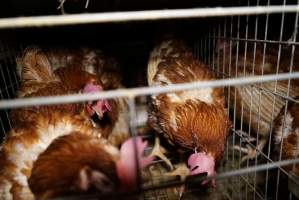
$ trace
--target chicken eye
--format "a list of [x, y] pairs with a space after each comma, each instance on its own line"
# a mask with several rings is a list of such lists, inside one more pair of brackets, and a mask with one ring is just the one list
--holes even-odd
[[193, 168], [190, 170], [192, 171], [196, 170], [199, 166], [198, 165]]

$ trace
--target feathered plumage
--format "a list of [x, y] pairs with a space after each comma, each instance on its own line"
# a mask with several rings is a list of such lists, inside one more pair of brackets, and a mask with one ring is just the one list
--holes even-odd
[[54, 140], [58, 137], [76, 132], [81, 132], [88, 135], [102, 136], [98, 129], [93, 128], [89, 120], [86, 119], [79, 116], [70, 115], [64, 112], [51, 112], [47, 114], [41, 114], [31, 123], [19, 128], [13, 128], [7, 135], [1, 147], [0, 156], [0, 175], [1, 179], [0, 188], [0, 196], [6, 199], [31, 199], [33, 194], [29, 191], [27, 179], [30, 177], [32, 167], [34, 162], [37, 158], [51, 143]]
[[[270, 156], [273, 161], [280, 161], [285, 160], [298, 159], [299, 153], [299, 104], [297, 103], [299, 98], [294, 98], [297, 102], [293, 102], [289, 101], [287, 105], [282, 108], [276, 118], [273, 122], [273, 128], [272, 137], [270, 142], [271, 146], [271, 152]], [[269, 176], [269, 191], [273, 191], [272, 188], [276, 189], [277, 186], [278, 176], [277, 172], [280, 171], [279, 182], [279, 187], [277, 192], [278, 196], [278, 199], [285, 199], [289, 197], [290, 192], [288, 186], [289, 179], [288, 174], [293, 173], [298, 176], [299, 174], [299, 164], [292, 165], [294, 164], [286, 166], [280, 166], [284, 171], [276, 169], [271, 170]], [[268, 195], [270, 197], [277, 198], [275, 192], [274, 194], [270, 192]]]
[[[260, 137], [257, 146], [258, 151], [250, 148], [246, 149], [236, 146], [234, 148], [238, 149], [248, 154], [241, 159], [243, 160], [252, 159], [261, 152], [268, 140], [268, 137], [271, 131], [271, 123], [277, 116], [282, 108], [285, 104], [285, 99], [281, 98], [281, 96], [286, 96], [289, 90], [289, 97], [293, 98], [299, 95], [299, 88], [295, 81], [291, 81], [290, 88], [287, 81], [271, 81], [265, 83], [231, 87], [228, 91], [228, 101], [232, 110], [233, 108], [237, 118], [241, 120], [250, 127], [251, 132], [251, 137], [247, 136], [249, 140], [255, 140], [252, 135], [259, 135]], [[290, 50], [287, 48], [281, 48], [281, 56], [280, 63], [277, 63], [278, 50], [278, 46], [267, 45], [265, 55], [263, 45], [257, 43], [256, 47], [255, 56], [253, 50], [254, 48], [253, 43], [248, 43], [246, 54], [244, 45], [240, 43], [238, 55], [237, 54], [235, 46], [231, 46], [225, 42], [219, 42], [217, 47], [219, 50], [219, 66], [223, 66], [225, 74], [231, 77], [241, 77], [257, 75], [282, 73], [283, 72], [289, 72], [290, 66]], [[299, 70], [298, 66], [295, 59], [293, 71]], [[277, 69], [277, 65], [279, 64], [278, 72]], [[230, 49], [232, 53], [230, 58]]]
[[[285, 160], [298, 158], [299, 154], [299, 104], [294, 102], [289, 102], [286, 111], [284, 107], [282, 108], [274, 122], [274, 128], [272, 140], [273, 148], [273, 153], [272, 158], [275, 160]], [[283, 168], [289, 172], [291, 170], [295, 172], [295, 174], [299, 175], [299, 166], [297, 163], [293, 169], [293, 165], [284, 167]], [[299, 98], [298, 97], [294, 99], [298, 102]], [[280, 158], [280, 150], [281, 152], [281, 159]]]
[[[78, 93], [83, 90], [86, 85], [91, 84], [101, 87], [101, 83], [97, 76], [73, 67], [65, 67], [53, 72], [49, 61], [42, 49], [36, 47], [32, 47], [26, 49], [21, 57], [17, 58], [18, 68], [17, 66], [20, 75], [21, 85], [17, 97], [30, 97], [51, 96]], [[49, 106], [41, 106], [29, 107], [12, 110], [11, 114], [11, 118], [13, 126], [17, 126], [34, 121], [35, 117], [40, 113], [48, 113], [54, 110], [59, 110], [75, 114], [82, 114], [88, 116], [86, 112], [84, 104], [78, 103], [76, 104], [69, 104]]]
[[[222, 158], [224, 147], [230, 124], [229, 120], [226, 114], [224, 106], [224, 96], [221, 88], [204, 88], [190, 91], [182, 91], [173, 93], [154, 95], [152, 97], [152, 109], [149, 118], [153, 128], [167, 138], [169, 142], [182, 149], [203, 152], [200, 154], [198, 153], [192, 154], [199, 159], [193, 159], [195, 165], [201, 165], [201, 161], [208, 160], [213, 163], [218, 161]], [[154, 49], [150, 56], [148, 67], [148, 82], [150, 86], [163, 85], [169, 85], [177, 83], [182, 83], [200, 81], [213, 80], [214, 76], [205, 65], [196, 59], [191, 52], [182, 42], [173, 40], [163, 42]], [[201, 168], [193, 168], [189, 170], [199, 169], [195, 173], [208, 172], [208, 175], [214, 175], [214, 163], [213, 169]]]
[[[40, 199], [46, 199], [70, 195], [82, 194], [94, 191], [101, 193], [117, 192], [118, 191], [129, 192], [136, 188], [137, 169], [135, 165], [135, 161], [133, 139], [127, 140], [119, 150], [110, 144], [105, 140], [96, 136], [83, 134], [78, 132], [58, 138], [49, 146], [47, 150], [40, 155], [34, 164], [29, 181], [30, 187], [33, 193]], [[144, 157], [143, 152], [147, 145], [141, 138], [137, 137], [136, 141], [140, 170], [152, 162], [152, 157]], [[64, 173], [60, 169], [68, 169]]]
[[[116, 89], [123, 88], [121, 77], [121, 70], [118, 61], [113, 57], [105, 55], [101, 50], [90, 48], [76, 48], [72, 49], [62, 48], [56, 49], [45, 49], [44, 52], [50, 63], [54, 74], [58, 76], [60, 80], [64, 80], [64, 84], [70, 87], [74, 87], [80, 79], [84, 78], [84, 74], [96, 77], [100, 82], [104, 90]], [[105, 133], [110, 134], [108, 140], [114, 145], [118, 146], [129, 137], [128, 117], [128, 110], [127, 99], [123, 98], [115, 98], [107, 101], [111, 108], [103, 117], [101, 120], [96, 120], [95, 125], [102, 128]], [[84, 73], [80, 72], [84, 71]]]

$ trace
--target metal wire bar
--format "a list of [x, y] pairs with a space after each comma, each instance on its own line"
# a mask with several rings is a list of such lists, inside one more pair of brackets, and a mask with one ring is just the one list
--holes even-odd
[[273, 95], [277, 95], [276, 96], [284, 99], [290, 101], [297, 103], [299, 103], [299, 101], [287, 95], [284, 95], [278, 92], [272, 91], [268, 89], [256, 86], [252, 86], [255, 87], [265, 92], [269, 93]]
[[[284, 26], [285, 20], [285, 14], [286, 13], [282, 12], [281, 20], [281, 24], [280, 31], [279, 41], [282, 41], [283, 35]], [[279, 191], [280, 175], [280, 170], [278, 170], [278, 172], [276, 181], [276, 192], [275, 199], [278, 200]], [[281, 44], [279, 44], [278, 49], [277, 66], [276, 74], [280, 73], [279, 72], [279, 67], [281, 55], [281, 48], [282, 48]], [[281, 146], [279, 156], [279, 160], [281, 160], [281, 156], [282, 144]], [[276, 80], [274, 92], [275, 91], [277, 90], [277, 82]], [[283, 0], [283, 4], [285, 5], [286, 4], [286, 0]], [[287, 106], [288, 102], [286, 101], [285, 109], [286, 108], [287, 110]], [[282, 127], [284, 127], [284, 123], [283, 121]], [[286, 117], [286, 112], [283, 114], [285, 114], [284, 117]], [[283, 136], [282, 139], [281, 143], [283, 143]], [[289, 88], [288, 86], [288, 92], [286, 93], [289, 93]]]
[[[232, 43], [230, 40], [229, 45], [229, 64], [228, 66], [229, 70], [228, 72], [231, 77], [231, 73], [232, 69], [231, 71], [232, 55]], [[232, 88], [230, 87], [228, 87], [228, 116], [230, 112], [230, 106], [231, 92]], [[233, 32], [233, 17], [231, 17], [230, 20], [230, 34], [234, 33]], [[223, 62], [223, 66], [225, 72], [225, 65]], [[233, 153], [232, 158], [235, 158], [233, 157], [234, 155], [234, 150]], [[229, 158], [228, 156], [227, 159]], [[225, 57], [224, 55], [223, 57]], [[226, 35], [226, 32], [225, 33]], [[227, 142], [228, 144], [228, 141]], [[228, 149], [228, 146], [227, 147]]]
[[[208, 37], [207, 35], [209, 34], [206, 34], [203, 36], [204, 42], [204, 57], [202, 61], [209, 66], [208, 63], [209, 63], [208, 58], [209, 53], [208, 48]], [[208, 29], [207, 33], [208, 33], [209, 29], [209, 27], [207, 27], [207, 31]]]
[[[246, 74], [246, 70], [247, 54], [247, 49], [248, 45], [247, 41], [245, 41], [245, 45], [244, 50], [245, 51], [244, 56], [243, 69], [243, 73], [244, 75]], [[249, 20], [249, 15], [247, 15], [246, 18], [246, 23], [245, 34], [245, 38], [248, 38], [248, 34], [249, 30], [248, 26]], [[245, 102], [241, 101], [242, 110], [241, 111], [241, 116], [244, 117], [243, 115], [244, 113], [244, 103]], [[245, 189], [246, 193], [247, 194], [248, 191], [248, 187], [247, 184]], [[250, 0], [247, 1], [247, 6], [251, 5], [250, 4]], [[247, 160], [246, 164], [247, 168], [249, 166], [249, 162]], [[246, 200], [247, 200], [248, 197], [247, 196], [246, 194], [246, 196]], [[248, 175], [246, 175], [246, 176], [248, 180]], [[242, 117], [242, 121], [243, 123], [243, 119]], [[243, 130], [242, 128], [241, 130]], [[242, 125], [243, 127], [243, 124]]]
[[[237, 65], [239, 49], [238, 43], [237, 42], [236, 51], [236, 59], [235, 63], [231, 63], [232, 61], [232, 41], [230, 41], [230, 68], [232, 68], [232, 66], [236, 66]], [[234, 99], [231, 99], [234, 101], [233, 108], [233, 127], [235, 127], [236, 123], [236, 95], [235, 95], [234, 95]], [[234, 17], [231, 17], [231, 27], [230, 34], [233, 35], [233, 21]], [[232, 162], [235, 163], [235, 151], [233, 148], [232, 157]], [[233, 134], [233, 147], [235, 144], [235, 134]], [[235, 87], [231, 89], [235, 92], [233, 93], [236, 94], [236, 88], [237, 87]], [[237, 67], [235, 67], [235, 72], [237, 75]], [[230, 74], [232, 71], [232, 69], [230, 69]]]
[[250, 42], [263, 43], [272, 44], [289, 45], [299, 45], [299, 42], [293, 41], [279, 41], [275, 40], [259, 39], [243, 38], [227, 37], [215, 37], [213, 35], [211, 39], [217, 39], [236, 41], [243, 41]]
[[[230, 111], [230, 105], [229, 101], [230, 97], [230, 92], [231, 88], [229, 87], [227, 88], [223, 88], [223, 90], [227, 89], [227, 113], [229, 117]], [[227, 31], [228, 27], [227, 27], [229, 23], [228, 22], [228, 18], [227, 16], [224, 20], [223, 34], [224, 38], [227, 34]], [[229, 142], [227, 139], [226, 144], [226, 161], [229, 160]], [[222, 71], [225, 72], [225, 62], [226, 56], [222, 56], [223, 57], [222, 60], [223, 60], [222, 63], [223, 63], [221, 67], [222, 67]], [[226, 43], [224, 43], [223, 48], [223, 54], [226, 55], [226, 49], [227, 51]], [[220, 36], [222, 35], [220, 31], [221, 31], [220, 26], [219, 24], [219, 32], [218, 36]], [[224, 170], [226, 171], [228, 170], [228, 166], [226, 164]], [[225, 180], [226, 185], [228, 185], [229, 180]], [[219, 56], [218, 56], [218, 63], [220, 59]], [[220, 77], [223, 79], [224, 79], [224, 76]], [[219, 47], [218, 49], [218, 54], [219, 52]], [[218, 71], [220, 71], [218, 66]], [[219, 73], [216, 75], [219, 76]], [[230, 72], [230, 67], [229, 70]], [[227, 59], [229, 59], [228, 57]], [[219, 64], [218, 65], [219, 67]]]
[[[262, 156], [268, 161], [272, 163], [275, 163], [275, 161], [273, 161], [270, 157], [265, 154], [261, 150], [257, 149], [257, 147], [250, 142], [245, 142], [249, 145], [258, 152], [260, 152], [258, 153]], [[288, 175], [288, 172], [283, 169], [284, 168], [278, 167], [278, 169], [282, 171], [284, 174]], [[234, 128], [233, 131], [234, 132], [241, 138], [243, 138], [241, 134], [238, 133], [238, 130], [237, 132]], [[246, 166], [249, 167], [249, 165]]]
[[[10, 49], [9, 46], [6, 46], [7, 51], [8, 53], [8, 57], [10, 66], [16, 66], [15, 58], [17, 53], [16, 54], [16, 50], [8, 50]], [[19, 83], [17, 73], [16, 75], [16, 70], [13, 70], [14, 83], [12, 84], [17, 84]], [[2, 42], [3, 47], [3, 51], [5, 51], [4, 47], [5, 47]], [[13, 69], [15, 69], [14, 67]]]
[[[261, 95], [261, 91], [259, 91], [258, 104], [258, 118], [257, 133], [256, 140], [257, 146], [259, 143], [259, 139], [260, 133], [259, 135], [260, 121], [260, 111]], [[257, 39], [258, 27], [259, 20], [259, 16], [254, 16], [256, 17], [255, 26], [255, 34], [254, 39]], [[254, 46], [254, 56], [252, 66], [253, 64], [253, 72], [255, 71], [256, 51], [256, 47], [257, 43], [255, 41]], [[254, 172], [254, 188], [256, 188], [256, 172]], [[259, 154], [256, 154], [255, 157], [255, 165], [257, 165], [257, 155]], [[259, 5], [260, 0], [257, 0], [257, 5]], [[262, 68], [262, 76], [264, 75], [263, 72], [263, 65]], [[265, 56], [266, 55], [263, 55], [263, 60]], [[255, 194], [254, 196], [254, 200], [255, 200]], [[251, 113], [252, 115], [252, 112]]]
[[161, 10], [137, 11], [116, 12], [112, 12], [89, 14], [77, 14], [54, 16], [23, 17], [12, 18], [8, 18], [0, 19], [0, 29], [8, 28], [32, 27], [37, 26], [39, 27], [44, 26], [55, 26], [80, 24], [95, 23], [127, 22], [130, 21], [141, 21], [169, 19], [197, 18], [206, 17], [234, 16], [235, 15], [257, 15], [271, 13], [280, 13], [284, 12], [286, 13], [299, 12], [299, 5], [285, 5], [283, 6], [263, 6], [241, 7], [226, 7], [204, 8], [181, 9]]
[[[281, 98], [295, 103], [299, 103], [299, 100], [297, 100], [292, 97], [284, 95], [276, 91], [277, 92], [264, 88], [259, 86], [255, 84], [251, 85], [251, 86], [256, 88], [260, 90], [276, 96]], [[216, 73], [220, 73], [224, 76], [228, 78], [233, 78], [231, 77], [225, 73], [219, 72]], [[245, 56], [246, 52], [244, 55], [244, 62], [246, 62]], [[213, 71], [217, 72], [214, 70], [213, 70]], [[246, 45], [245, 46], [246, 48]]]
[[[241, 175], [239, 176], [241, 181], [242, 178], [243, 180], [246, 184], [247, 185], [249, 186], [251, 190], [257, 194], [261, 199], [264, 199], [262, 194], [254, 189], [254, 188], [250, 182], [247, 182], [249, 181], [245, 179], [247, 178], [243, 178], [245, 177]], [[185, 192], [188, 193], [189, 193], [197, 191], [199, 189], [191, 189], [187, 191]], [[224, 195], [225, 193], [226, 197], [232, 200], [235, 199], [225, 192]], [[235, 188], [230, 188], [234, 191], [232, 192], [236, 192]], [[233, 178], [235, 177], [231, 177], [229, 178]], [[226, 178], [225, 180], [227, 180]]]
[[[0, 64], [0, 69], [3, 82], [5, 86], [6, 89], [7, 87], [8, 83], [7, 85], [6, 81], [2, 68], [3, 70], [3, 66]], [[6, 91], [7, 97], [10, 98], [13, 98], [11, 97], [10, 96], [9, 92], [7, 89]], [[7, 111], [5, 109], [5, 115], [8, 120], [9, 118]], [[0, 94], [1, 98], [4, 98], [4, 93], [1, 92]], [[9, 119], [8, 122], [9, 127], [11, 127], [11, 124]], [[4, 125], [2, 122], [2, 127], [4, 130]], [[4, 131], [4, 135], [5, 133], [7, 131]]]
[[[294, 26], [294, 30], [293, 37], [292, 36], [293, 41], [296, 41], [298, 32], [298, 25], [299, 15], [297, 12], [296, 14]], [[292, 72], [294, 65], [293, 67], [295, 48], [294, 44], [292, 47], [292, 53], [290, 65], [290, 73]], [[299, 145], [297, 141], [296, 149], [299, 149]], [[292, 194], [290, 191], [290, 199], [292, 199]], [[295, 165], [293, 165], [293, 170], [295, 170]], [[299, 4], [299, 0], [297, 0], [297, 4]], [[290, 80], [289, 79], [288, 84], [290, 84]]]
[[208, 66], [211, 66], [211, 47], [212, 49], [211, 42], [211, 37], [210, 39], [211, 35], [211, 27], [210, 25], [207, 37], [208, 41], [208, 64], [207, 62]]
[[[235, 70], [235, 74], [238, 74], [238, 69], [237, 65], [239, 58], [239, 42], [237, 42], [236, 47], [236, 53]], [[237, 99], [237, 95], [236, 95], [234, 95], [234, 120], [233, 118], [234, 127], [236, 127], [237, 114], [236, 113]], [[237, 19], [238, 19], [237, 22], [237, 37], [241, 36], [240, 35], [240, 16], [238, 16]], [[239, 179], [239, 183], [238, 185], [239, 189], [239, 193], [240, 195], [241, 187], [241, 181], [239, 177], [238, 181]], [[235, 139], [235, 133], [233, 136], [233, 145], [235, 145], [236, 144]], [[235, 94], [236, 94], [237, 90], [235, 86], [234, 91]], [[240, 163], [239, 161], [239, 164], [238, 169], [240, 169], [241, 168]], [[239, 152], [239, 157], [241, 154], [241, 152]], [[240, 0], [239, 1], [239, 6], [240, 4]]]
[[136, 177], [137, 189], [140, 190], [141, 182], [140, 166], [140, 162], [138, 156], [138, 151], [136, 138], [137, 134], [136, 123], [137, 122], [136, 117], [136, 112], [135, 97], [132, 96], [128, 101], [129, 112], [130, 120], [130, 129], [131, 137], [133, 137], [134, 148], [134, 152], [136, 171]]
[[265, 199], [261, 193], [257, 191], [256, 192], [256, 187], [251, 184], [248, 180], [241, 175], [240, 176], [242, 180], [243, 178], [243, 180], [246, 184], [246, 185], [250, 187], [253, 192], [258, 195], [260, 199]]
[[[251, 136], [251, 130], [252, 114], [252, 100], [253, 102], [252, 98], [253, 94], [252, 96], [252, 88], [250, 91], [250, 102], [249, 117], [249, 121], [248, 123], [249, 127], [248, 134], [250, 138]], [[254, 61], [255, 59], [256, 43], [254, 43], [254, 57], [253, 59]], [[254, 75], [255, 75], [254, 71], [255, 63], [253, 60], [253, 66], [252, 73]], [[244, 72], [246, 71], [245, 66], [246, 68], [246, 60], [247, 58], [244, 61]], [[249, 166], [249, 161], [247, 158], [246, 165], [248, 168]], [[248, 22], [246, 25], [247, 30], [248, 32], [249, 31]], [[248, 7], [250, 4], [249, 0], [248, 1]], [[247, 50], [245, 53], [247, 57], [247, 52]], [[255, 24], [256, 26], [257, 24], [257, 20]], [[246, 39], [247, 37], [248, 39], [248, 35], [246, 35]], [[256, 39], [256, 35], [255, 33], [255, 37]], [[245, 33], [247, 34], [249, 32]], [[256, 33], [256, 28], [255, 31]], [[248, 18], [248, 15], [247, 16]], [[247, 177], [248, 179], [248, 176]], [[247, 197], [246, 198], [247, 200]]]
[[191, 90], [205, 88], [209, 87], [211, 88], [229, 86], [243, 85], [255, 83], [259, 83], [276, 80], [283, 80], [290, 79], [299, 78], [299, 72], [295, 72], [291, 74], [287, 73], [283, 73], [275, 75], [254, 76], [237, 78], [229, 79], [218, 80], [204, 81], [188, 83], [176, 84], [164, 86], [144, 87], [128, 89], [121, 89], [95, 93], [91, 94], [76, 94], [70, 95], [52, 96], [46, 97], [28, 98], [9, 100], [0, 100], [0, 108], [13, 108], [25, 106], [48, 105], [81, 102], [90, 100], [105, 99], [110, 99], [120, 97], [131, 97], [147, 95], [158, 94], [170, 92], [175, 92], [185, 90]]
[[[269, 170], [266, 170], [266, 175], [265, 186], [265, 190], [264, 194], [266, 200], [267, 199], [268, 187], [269, 174]], [[265, 30], [264, 40], [267, 40], [268, 34], [268, 26], [269, 18], [269, 14], [266, 15], [266, 20], [265, 25], [266, 23]], [[267, 43], [264, 43], [263, 46], [263, 66], [262, 71], [264, 71], [265, 60], [266, 56], [265, 57], [266, 51]], [[268, 147], [268, 151], [267, 156], [270, 157], [271, 147], [271, 142], [269, 142]], [[270, 127], [269, 141], [272, 141], [272, 123]], [[267, 3], [268, 7], [270, 4], [270, 0], [268, 0]], [[273, 118], [273, 114], [272, 112], [271, 119]], [[268, 161], [267, 159], [267, 163], [269, 163]]]
[[[299, 159], [291, 159], [293, 160], [288, 160], [280, 161], [275, 163], [267, 164], [263, 164], [258, 166], [239, 169], [238, 170], [234, 170], [213, 176], [208, 177], [200, 176], [198, 177], [194, 176], [193, 179], [196, 183], [200, 183], [205, 179], [206, 179], [210, 180], [215, 178], [217, 180], [227, 179], [233, 177], [241, 175], [246, 174], [252, 173], [256, 171], [263, 171], [267, 169], [273, 169], [278, 167], [279, 166], [283, 166], [290, 165], [295, 163], [299, 163]], [[171, 187], [178, 186], [179, 186], [186, 183], [185, 181], [176, 181], [174, 182], [169, 182], [163, 183], [157, 186], [153, 186], [145, 187], [144, 186], [143, 191], [149, 191], [158, 190]], [[123, 192], [125, 193], [115, 193], [106, 195], [105, 197], [111, 197], [111, 195], [115, 197], [118, 196], [124, 196], [138, 194], [140, 192], [136, 191], [132, 193]], [[84, 199], [89, 199], [93, 197], [99, 197], [99, 195], [84, 195], [86, 196], [77, 197], [67, 197], [63, 199], [80, 199], [84, 197]], [[56, 198], [57, 200], [62, 198]]]
[[294, 164], [299, 163], [299, 158], [295, 159], [286, 160], [275, 162], [268, 164], [263, 164], [251, 167], [248, 167], [240, 169], [230, 171], [221, 173], [222, 174], [217, 175], [214, 177], [207, 177], [207, 179], [211, 179], [210, 180], [214, 178], [218, 179], [218, 180], [227, 178], [241, 175], [246, 174], [263, 171], [266, 170], [272, 169], [285, 166]]
[[8, 94], [8, 90], [16, 86], [17, 84], [18, 86], [18, 82], [13, 82], [15, 83], [12, 83], [9, 85], [1, 89], [0, 90], [1, 93], [7, 92]]
[[[6, 131], [5, 128], [2, 117], [1, 118], [0, 123], [2, 131], [1, 132], [1, 136], [5, 136], [6, 134], [7, 129]], [[4, 110], [6, 118], [8, 118], [8, 115], [6, 110]], [[0, 97], [3, 98], [3, 95], [1, 91], [0, 92]]]

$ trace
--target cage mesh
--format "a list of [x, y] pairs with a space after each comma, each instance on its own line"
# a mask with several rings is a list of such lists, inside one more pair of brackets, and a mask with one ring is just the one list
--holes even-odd
[[[280, 13], [273, 15], [269, 14], [261, 15], [223, 17], [211, 20], [200, 38], [194, 37], [191, 42], [195, 56], [206, 64], [216, 75], [218, 79], [236, 78], [241, 69], [244, 77], [249, 76], [245, 72], [247, 68], [252, 67], [251, 75], [264, 75], [264, 71], [257, 74], [255, 68], [259, 65], [266, 66], [268, 52], [274, 50], [276, 54], [276, 69], [272, 74], [279, 74], [283, 72], [292, 72], [299, 69], [296, 65], [298, 13], [288, 14]], [[226, 97], [227, 110], [233, 125], [231, 133], [226, 144], [225, 155], [218, 169], [218, 174], [266, 164], [275, 163], [271, 155], [273, 148], [271, 143], [273, 132], [273, 122], [276, 116], [275, 107], [279, 101], [286, 105], [284, 112], [284, 118], [286, 118], [288, 104], [292, 102], [299, 103], [291, 94], [290, 88], [297, 83], [287, 80], [288, 86], [286, 91], [279, 91], [276, 80], [271, 90], [261, 83], [250, 84], [251, 91], [249, 111], [242, 102], [238, 102], [236, 98], [237, 86], [222, 87]], [[219, 180], [216, 187], [203, 191], [199, 188], [194, 190], [186, 189], [181, 199], [204, 199], [282, 199], [280, 189], [285, 183], [281, 180], [290, 175], [282, 167], [278, 166], [278, 170], [266, 170], [250, 173], [241, 174]], [[19, 45], [12, 45], [1, 40], [0, 47], [0, 94], [1, 100], [14, 98], [20, 83], [15, 69], [16, 63], [14, 58], [24, 49]], [[259, 123], [263, 111], [261, 107], [265, 95], [271, 99], [266, 100], [271, 102], [272, 108], [270, 126], [270, 133], [263, 149], [259, 149], [257, 145], [264, 138], [259, 134], [261, 125]], [[157, 199], [179, 199], [179, 185], [170, 187], [146, 191], [139, 198], [148, 200]], [[168, 171], [161, 163], [161, 161], [157, 161], [153, 166], [146, 170], [146, 174], [150, 177], [150, 181], [144, 184], [145, 187], [159, 186], [160, 183], [171, 181], [163, 175]], [[11, 128], [9, 113], [10, 109], [0, 109], [1, 141]], [[133, 122], [138, 121], [138, 111], [136, 111], [136, 98], [131, 98], [129, 103], [132, 135], [136, 135], [139, 127]], [[252, 158], [242, 161], [245, 149], [250, 149], [259, 153]], [[299, 188], [299, 186], [289, 184], [290, 190], [286, 192], [289, 199], [295, 199], [292, 193], [292, 187]], [[286, 71], [280, 70], [281, 63], [286, 57], [290, 59], [283, 65], [289, 65]], [[266, 2], [257, 1], [255, 5], [270, 5], [270, 0]], [[258, 103], [257, 110], [253, 110], [253, 101]], [[237, 112], [237, 103], [241, 103], [241, 111]], [[252, 124], [256, 118], [258, 127], [254, 128]], [[224, 45], [222, 49], [218, 48], [220, 40]], [[249, 113], [249, 120], [243, 116], [245, 112]], [[244, 151], [237, 150], [234, 146], [242, 147]], [[249, 0], [244, 5], [253, 5]], [[253, 140], [249, 140], [246, 134], [250, 136]], [[280, 155], [278, 160], [282, 160]], [[283, 5], [287, 4], [284, 0]]]

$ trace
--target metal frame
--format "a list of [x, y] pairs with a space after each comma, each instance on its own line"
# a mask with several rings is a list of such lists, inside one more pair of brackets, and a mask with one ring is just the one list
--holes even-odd
[[[276, 89], [278, 80], [287, 80], [290, 88], [290, 79], [299, 78], [299, 72], [292, 72], [295, 48], [299, 44], [296, 40], [299, 9], [299, 0], [297, 5], [286, 5], [286, 1], [280, 6], [270, 6], [270, 0], [267, 1], [267, 6], [259, 6], [259, 0], [257, 2], [257, 6], [250, 6], [250, 0], [247, 1], [248, 6], [241, 7], [207, 8], [143, 11], [87, 14], [79, 14], [56, 16], [27, 17], [0, 19], [0, 29], [31, 27], [72, 25], [76, 24], [97, 23], [102, 23], [156, 20], [213, 17], [225, 17], [223, 23], [210, 26], [206, 35], [194, 42], [194, 52], [195, 56], [205, 62], [221, 79], [209, 81], [164, 86], [123, 89], [92, 94], [78, 94], [70, 95], [33, 98], [14, 99], [7, 90], [11, 90], [15, 93], [15, 88], [19, 83], [16, 73], [11, 76], [6, 66], [14, 64], [14, 53], [11, 53], [10, 47], [0, 42], [0, 51], [5, 53], [0, 58], [5, 60], [4, 66], [0, 65], [1, 77], [6, 88], [0, 88], [0, 110], [5, 112], [4, 116], [9, 124], [9, 119], [7, 109], [12, 109], [25, 106], [40, 105], [46, 105], [81, 102], [99, 99], [122, 98], [129, 98], [130, 122], [131, 134], [133, 136], [137, 135], [136, 112], [136, 105], [135, 98], [139, 96], [149, 95], [186, 90], [190, 90], [209, 87], [228, 87], [228, 101], [230, 100], [232, 91], [237, 89], [230, 86], [251, 84], [255, 87], [260, 89], [259, 96], [259, 103], [261, 100], [261, 92], [268, 92], [273, 96], [272, 121], [275, 119], [273, 115], [276, 98], [283, 98], [286, 103], [285, 114], [286, 116], [287, 106], [289, 101], [299, 103], [289, 96], [289, 88], [286, 95], [278, 93]], [[240, 164], [241, 153], [233, 150], [231, 155], [230, 145], [241, 144], [243, 137], [235, 128], [237, 123], [236, 108], [236, 97], [233, 106], [228, 103], [228, 110], [233, 110], [232, 119], [234, 127], [232, 131], [232, 140], [227, 142], [225, 160], [232, 161], [231, 165], [221, 166], [220, 172], [215, 178], [226, 181], [230, 178], [236, 178], [238, 182], [238, 188], [234, 188], [232, 195], [226, 194], [230, 199], [233, 199], [233, 195], [241, 192], [241, 184], [245, 184], [245, 195], [251, 189], [254, 198], [267, 199], [269, 174], [269, 170], [275, 168], [279, 169], [276, 188], [276, 200], [278, 197], [279, 180], [281, 172], [288, 175], [293, 183], [297, 182], [293, 175], [289, 175], [281, 166], [298, 163], [299, 159], [290, 160], [275, 162], [270, 158], [271, 145], [266, 146], [267, 153], [260, 152], [260, 155], [266, 160], [266, 164], [260, 164], [257, 157], [254, 160], [254, 164], [247, 161], [245, 168]], [[277, 58], [278, 62], [275, 74], [254, 76], [238, 78], [232, 76], [232, 70], [233, 66], [237, 65], [240, 47], [239, 42], [245, 42], [244, 64], [243, 69], [245, 73], [247, 51], [253, 51], [248, 49], [248, 43], [254, 43], [254, 48], [253, 69], [255, 64], [256, 47], [257, 43], [263, 43], [263, 66], [265, 62], [266, 49], [268, 44], [278, 44], [278, 54]], [[269, 15], [275, 13], [282, 13], [280, 28], [280, 37], [278, 41], [268, 39], [268, 23]], [[279, 64], [282, 45], [292, 45], [292, 54], [290, 60], [290, 73], [279, 73]], [[294, 27], [294, 37], [289, 41], [283, 41], [284, 19], [285, 13], [296, 13], [296, 17]], [[215, 55], [220, 52], [214, 49], [217, 39], [223, 39], [230, 42], [229, 57], [223, 57], [223, 65], [220, 67], [220, 58]], [[256, 179], [258, 171], [266, 171], [266, 177], [265, 187], [262, 191], [258, 191]], [[266, 15], [266, 22], [264, 39], [257, 38], [257, 34], [259, 27], [259, 15]], [[254, 38], [248, 38], [248, 27], [249, 15], [256, 15], [254, 33]], [[164, 187], [182, 184], [181, 182], [175, 182], [155, 187], [152, 183], [148, 188], [142, 188], [145, 190], [158, 190]], [[240, 38], [240, 19], [243, 15], [246, 19], [245, 38]], [[271, 91], [264, 88], [261, 83], [268, 81], [276, 81], [275, 89]], [[244, 122], [243, 115], [244, 109], [242, 104], [240, 124], [242, 132]], [[236, 55], [233, 55], [231, 44], [236, 40]], [[228, 59], [229, 63], [229, 73], [225, 73], [224, 64]], [[1, 117], [0, 124], [3, 133], [7, 131], [4, 127], [4, 121]], [[247, 142], [252, 148], [259, 151], [253, 143]], [[249, 124], [251, 124], [251, 117], [255, 117], [250, 108], [250, 117]], [[236, 62], [232, 63], [232, 56], [236, 56]], [[237, 27], [237, 33], [234, 37], [234, 27]], [[233, 24], [234, 17], [237, 17], [237, 23]], [[155, 195], [158, 200], [159, 193], [155, 191]], [[257, 116], [260, 119], [260, 107]], [[272, 123], [271, 129], [270, 140], [272, 136]], [[252, 133], [249, 125], [249, 135]], [[253, 184], [251, 179], [253, 175]], [[258, 142], [259, 136], [256, 137]], [[289, 198], [292, 199], [291, 193]]]
[[280, 13], [299, 12], [299, 5], [285, 5], [283, 6], [263, 6], [241, 7], [227, 7], [205, 8], [181, 9], [161, 10], [139, 11], [116, 12], [112, 12], [91, 14], [76, 14], [56, 16], [25, 17], [9, 18], [4, 19], [0, 19], [0, 29], [9, 28], [15, 28], [41, 26], [50, 26], [73, 25], [77, 24], [98, 23], [126, 22], [133, 21], [159, 20], [168, 19], [198, 18], [207, 17], [220, 17], [225, 16], [248, 15], [255, 15], [271, 13]]

